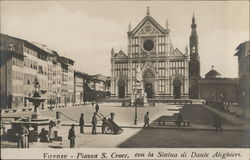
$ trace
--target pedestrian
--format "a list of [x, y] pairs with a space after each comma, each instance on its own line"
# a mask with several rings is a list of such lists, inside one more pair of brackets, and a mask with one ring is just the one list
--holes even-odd
[[107, 122], [107, 119], [104, 117], [102, 120], [102, 134], [106, 133], [105, 132], [105, 126]]
[[18, 134], [18, 148], [29, 148], [29, 144], [28, 139], [29, 133], [28, 129], [24, 126], [22, 125], [19, 133]]
[[74, 124], [72, 124], [71, 126], [71, 130], [70, 128], [68, 135], [68, 139], [70, 140], [70, 148], [74, 148], [75, 146], [75, 139], [76, 137], [74, 128]]
[[216, 114], [214, 114], [213, 117], [213, 126], [215, 127], [215, 131], [217, 132], [219, 128], [220, 132], [222, 132], [222, 125], [221, 127], [222, 123], [222, 120], [220, 116]]
[[50, 103], [49, 110], [49, 111], [53, 111], [53, 107], [52, 106], [53, 102], [52, 98], [50, 98], [49, 103]]
[[179, 112], [176, 122], [177, 126], [181, 126], [182, 121], [183, 123], [183, 118], [181, 114]]
[[48, 134], [49, 142], [52, 143], [54, 138], [55, 138], [54, 130], [55, 122], [51, 120], [49, 124], [49, 133]]
[[98, 113], [99, 109], [99, 107], [98, 102], [95, 106], [96, 113]]
[[149, 128], [149, 112], [147, 112], [144, 117], [144, 124], [143, 128]]
[[55, 138], [54, 132], [54, 128], [51, 126], [50, 125], [48, 135], [49, 139], [49, 143], [52, 143], [54, 138]]
[[97, 120], [96, 114], [95, 112], [92, 118], [92, 134], [96, 134], [96, 130]]
[[48, 132], [49, 131], [45, 130], [45, 128], [42, 128], [40, 134], [39, 133], [40, 141], [41, 142], [49, 142], [48, 137]]
[[84, 115], [85, 114], [81, 113], [81, 116], [79, 120], [80, 132], [80, 133], [84, 134]]
[[94, 106], [94, 100], [92, 103], [92, 109]]

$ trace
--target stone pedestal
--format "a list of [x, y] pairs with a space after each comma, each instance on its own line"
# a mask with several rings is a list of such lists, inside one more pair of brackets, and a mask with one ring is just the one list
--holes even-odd
[[130, 100], [134, 103], [136, 103], [136, 100], [140, 99], [138, 100], [140, 101], [143, 103], [140, 105], [145, 106], [147, 106], [148, 105], [146, 93], [144, 91], [143, 83], [141, 82], [137, 82], [135, 85], [135, 94], [136, 95], [132, 96], [132, 100]]

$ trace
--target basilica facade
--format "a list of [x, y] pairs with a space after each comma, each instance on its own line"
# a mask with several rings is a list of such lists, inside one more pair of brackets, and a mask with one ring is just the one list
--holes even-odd
[[127, 34], [128, 40], [127, 53], [121, 50], [117, 52], [112, 49], [111, 52], [111, 97], [122, 99], [130, 99], [135, 91], [136, 79], [136, 71], [138, 67], [141, 71], [142, 81], [145, 93], [148, 99], [185, 99], [189, 98], [189, 59], [188, 48], [181, 50], [173, 47], [170, 37], [170, 31], [167, 21], [164, 27], [151, 17], [149, 7], [146, 15], [142, 20], [134, 29], [129, 25]]

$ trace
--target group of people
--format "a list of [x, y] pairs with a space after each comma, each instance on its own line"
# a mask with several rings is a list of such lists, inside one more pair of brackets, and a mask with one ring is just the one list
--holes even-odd
[[[76, 125], [72, 124], [68, 134], [68, 138], [70, 141], [70, 148], [74, 148], [75, 146], [75, 137], [76, 139], [75, 130], [75, 126]], [[93, 115], [91, 123], [92, 125], [92, 134], [96, 135], [97, 134], [96, 130], [97, 124], [97, 114], [99, 110], [99, 107], [98, 102], [95, 107], [96, 112]], [[85, 120], [84, 122], [84, 113], [81, 113], [80, 120], [79, 118], [80, 133], [82, 134], [86, 133], [84, 131]]]

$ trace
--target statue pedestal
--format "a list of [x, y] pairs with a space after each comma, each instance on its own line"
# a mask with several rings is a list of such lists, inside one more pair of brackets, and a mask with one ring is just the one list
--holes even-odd
[[141, 82], [136, 82], [135, 87], [135, 95], [133, 96], [131, 101], [134, 103], [140, 103], [138, 104], [136, 105], [143, 106], [148, 106], [147, 97], [145, 92], [144, 91], [143, 83]]

